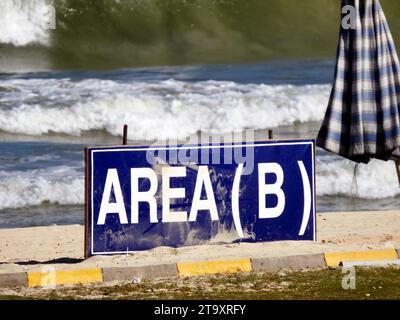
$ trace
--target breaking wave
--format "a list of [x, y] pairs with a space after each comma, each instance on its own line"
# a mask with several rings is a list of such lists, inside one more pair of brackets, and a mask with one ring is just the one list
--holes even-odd
[[47, 203], [66, 205], [84, 204], [84, 180], [81, 172], [76, 171], [67, 166], [60, 166], [46, 169], [41, 169], [29, 171], [0, 171], [0, 209], [11, 208], [18, 208], [39, 205]]
[[287, 85], [241, 84], [225, 81], [186, 82], [171, 80], [152, 82], [138, 82], [124, 83], [108, 80], [86, 80], [75, 82], [68, 80], [12, 80], [0, 81], [0, 88], [3, 87], [3, 93], [0, 97], [0, 103], [4, 106], [0, 111], [0, 130], [7, 132], [34, 135], [40, 135], [52, 132], [70, 135], [80, 135], [83, 131], [96, 130], [104, 130], [112, 135], [120, 135], [123, 123], [130, 125], [129, 139], [146, 140], [172, 138], [186, 138], [201, 129], [229, 132], [233, 130], [248, 128], [261, 129], [306, 122], [322, 120], [330, 91], [330, 85], [309, 85], [299, 86]]
[[400, 190], [395, 168], [393, 161], [386, 162], [377, 160], [373, 160], [368, 164], [356, 164], [348, 160], [337, 157], [328, 156], [324, 157], [318, 157], [316, 165], [317, 169], [317, 196], [342, 196], [366, 199], [380, 199], [400, 196]]
[[[32, 70], [61, 70], [82, 69], [91, 70], [125, 68], [141, 66], [178, 65], [260, 61], [287, 58], [334, 57], [340, 14], [340, 1], [336, 0], [250, 0], [65, 0], [0, 0], [0, 72], [10, 72]], [[393, 32], [396, 43], [399, 36], [397, 21], [400, 10], [400, 2], [391, 0], [381, 0]], [[47, 10], [55, 10], [55, 29], [49, 29], [47, 23]]]
[[[259, 61], [273, 58], [292, 57], [310, 57], [333, 56], [336, 44], [338, 9], [337, 0], [313, 0], [301, 1], [295, 0], [275, 1], [256, 0], [250, 1], [234, 0], [43, 0], [0, 0], [0, 72], [20, 71], [17, 67], [24, 66], [24, 70], [38, 70], [38, 63], [45, 70], [100, 69], [128, 68], [137, 66], [194, 64], [201, 63]], [[46, 23], [48, 9], [55, 11], [55, 29], [49, 29]], [[310, 28], [309, 21], [313, 21], [314, 26]]]

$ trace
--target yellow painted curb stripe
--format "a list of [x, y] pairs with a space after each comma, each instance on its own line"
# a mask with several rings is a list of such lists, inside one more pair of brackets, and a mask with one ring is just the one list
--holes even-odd
[[324, 253], [326, 263], [328, 267], [332, 267], [339, 266], [340, 262], [347, 261], [359, 261], [382, 260], [392, 260], [398, 259], [396, 249], [390, 249], [386, 250], [368, 251], [352, 252]]
[[66, 270], [54, 271], [49, 269], [44, 272], [27, 272], [28, 280], [28, 287], [41, 286], [63, 285], [72, 284], [81, 284], [99, 282], [103, 282], [102, 269], [92, 269], [70, 270]]
[[180, 263], [177, 264], [178, 270], [180, 276], [195, 276], [200, 275], [225, 273], [248, 272], [252, 272], [252, 265], [250, 259], [240, 259], [238, 260], [216, 261], [190, 262]]

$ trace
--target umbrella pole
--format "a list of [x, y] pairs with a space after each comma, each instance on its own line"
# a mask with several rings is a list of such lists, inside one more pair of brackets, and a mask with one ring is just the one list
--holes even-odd
[[399, 159], [395, 161], [395, 164], [398, 178], [399, 182], [399, 186], [400, 184], [400, 159]]

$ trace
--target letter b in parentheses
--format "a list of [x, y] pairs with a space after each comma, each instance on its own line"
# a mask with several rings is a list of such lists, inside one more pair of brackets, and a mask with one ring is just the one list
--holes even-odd
[[[259, 163], [258, 166], [258, 172], [259, 194], [259, 219], [277, 218], [283, 213], [285, 206], [286, 199], [282, 187], [284, 180], [284, 173], [282, 167], [277, 163]], [[277, 205], [272, 208], [266, 208], [266, 194], [277, 195]], [[277, 177], [275, 183], [271, 184], [266, 184], [266, 174], [273, 174]]]

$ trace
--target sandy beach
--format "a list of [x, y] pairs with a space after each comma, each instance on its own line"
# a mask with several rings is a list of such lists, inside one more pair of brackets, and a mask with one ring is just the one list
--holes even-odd
[[138, 266], [191, 261], [267, 257], [341, 251], [400, 248], [400, 211], [372, 211], [364, 212], [323, 213], [317, 215], [317, 242], [299, 241], [287, 241], [281, 242], [228, 244], [220, 245], [207, 245], [177, 248], [161, 247], [125, 255], [97, 256], [84, 260], [84, 227], [80, 225], [57, 226], [11, 229], [0, 229], [0, 273], [22, 272], [39, 270], [44, 266], [53, 266], [60, 270], [68, 268], [81, 268], [123, 266]]

